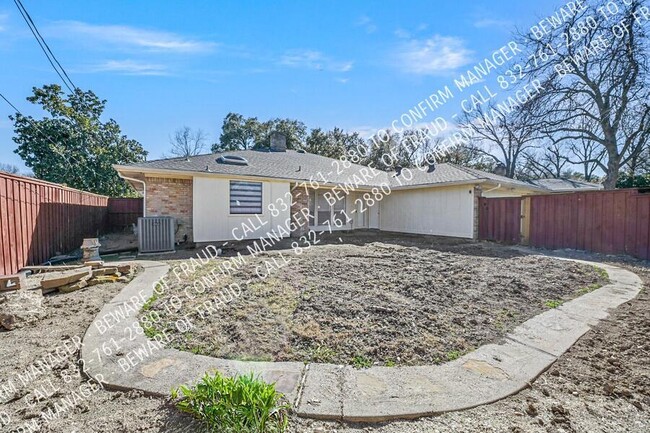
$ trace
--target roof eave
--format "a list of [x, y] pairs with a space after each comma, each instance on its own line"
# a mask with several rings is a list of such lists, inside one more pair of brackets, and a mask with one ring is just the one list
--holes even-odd
[[[241, 179], [251, 179], [266, 180], [278, 182], [300, 183], [304, 182], [309, 185], [309, 179], [303, 179], [279, 177], [249, 174], [241, 174], [206, 171], [182, 170], [157, 168], [153, 169], [141, 167], [125, 165], [113, 165], [113, 168], [120, 173], [131, 173], [156, 174], [168, 176], [172, 175], [193, 177], [198, 176], [219, 177]], [[338, 183], [318, 181], [319, 186], [333, 188], [342, 184]], [[359, 185], [357, 189], [369, 190], [378, 185]]]
[[505, 185], [508, 185], [509, 187], [521, 189], [529, 189], [535, 191], [543, 192], [547, 192], [550, 190], [543, 187], [537, 186], [530, 184], [521, 184], [516, 182], [512, 182], [504, 180], [498, 180], [486, 178], [483, 178], [484, 181], [489, 183]]

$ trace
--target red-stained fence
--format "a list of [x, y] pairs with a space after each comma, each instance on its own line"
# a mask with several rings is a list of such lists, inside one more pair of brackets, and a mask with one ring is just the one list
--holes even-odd
[[479, 239], [495, 241], [510, 244], [516, 244], [520, 242], [521, 226], [521, 198], [518, 197], [514, 198], [479, 198]]
[[108, 215], [107, 226], [108, 230], [120, 230], [129, 227], [133, 224], [137, 224], [138, 218], [143, 216], [143, 198], [108, 198]]
[[479, 204], [479, 239], [495, 241], [512, 244], [521, 243], [537, 247], [553, 249], [572, 249], [609, 254], [625, 254], [646, 260], [650, 259], [650, 194], [635, 189], [610, 190], [540, 195], [518, 198], [481, 198]]
[[12, 274], [25, 265], [40, 264], [58, 252], [63, 253], [70, 251], [80, 246], [84, 237], [95, 237], [105, 228], [107, 213], [107, 197], [72, 189], [56, 184], [26, 177], [0, 173], [0, 275]]
[[530, 245], [553, 249], [566, 248], [590, 251], [608, 254], [625, 254], [644, 259], [650, 259], [650, 193], [645, 194], [635, 189], [586, 192], [552, 195], [532, 196], [530, 204]]

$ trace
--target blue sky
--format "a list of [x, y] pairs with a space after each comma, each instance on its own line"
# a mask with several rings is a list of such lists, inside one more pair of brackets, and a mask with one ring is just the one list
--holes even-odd
[[[22, 0], [53, 51], [78, 87], [90, 89], [108, 101], [106, 116], [116, 119], [128, 136], [141, 142], [154, 160], [168, 150], [170, 133], [184, 125], [205, 130], [212, 141], [218, 140], [222, 119], [230, 111], [260, 118], [287, 117], [300, 119], [310, 127], [339, 127], [364, 133], [390, 125], [391, 121], [452, 80], [457, 75], [508, 42], [515, 27], [526, 28], [555, 11], [564, 2], [552, 1], [523, 2], [519, 0], [393, 1], [273, 1], [113, 1], [109, 2]], [[60, 82], [11, 0], [1, 0], [0, 5], [0, 90], [24, 113], [40, 116], [39, 110], [25, 101], [33, 86]], [[11, 108], [0, 101], [0, 161], [24, 168], [12, 141]], [[444, 107], [445, 116], [459, 110], [457, 104]]]

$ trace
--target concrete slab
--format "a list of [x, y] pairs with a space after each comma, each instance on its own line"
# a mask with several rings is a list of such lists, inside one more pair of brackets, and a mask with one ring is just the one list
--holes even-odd
[[571, 347], [581, 336], [591, 329], [586, 323], [572, 318], [566, 313], [558, 309], [552, 309], [536, 316], [520, 325], [511, 333], [507, 335], [507, 338], [535, 348], [558, 357]]
[[[141, 298], [148, 299], [153, 294], [154, 286], [168, 273], [169, 266], [163, 263], [151, 261], [134, 262], [143, 267], [145, 272], [142, 272], [138, 275], [116, 296], [107, 304], [119, 304], [129, 302], [135, 296]], [[111, 263], [106, 263], [107, 266], [117, 266], [116, 262]]]
[[349, 421], [377, 422], [392, 419], [428, 416], [446, 412], [466, 409], [498, 400], [519, 391], [525, 387], [555, 361], [555, 357], [515, 342], [508, 341], [503, 344], [487, 345], [450, 363], [434, 366], [410, 367], [375, 367], [365, 370], [346, 370], [343, 392], [343, 419]]
[[328, 419], [332, 420], [341, 419], [343, 415], [342, 405], [343, 395], [343, 380], [345, 371], [351, 368], [347, 366], [328, 364], [309, 364], [305, 372], [305, 376], [300, 399], [295, 410], [299, 416], [321, 419]]

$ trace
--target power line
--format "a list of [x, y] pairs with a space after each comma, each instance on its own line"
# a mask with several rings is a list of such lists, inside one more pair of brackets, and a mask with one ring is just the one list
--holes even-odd
[[[60, 155], [65, 160], [67, 164], [66, 169], [66, 174], [69, 173], [73, 166], [70, 161], [70, 158], [64, 154], [64, 152], [58, 149], [57, 145], [39, 126], [31, 117], [23, 115], [21, 111], [12, 103], [0, 92], [0, 97], [10, 106], [21, 116], [25, 119], [29, 121], [35, 129], [52, 144], [51, 149], [56, 153]], [[85, 190], [88, 190], [88, 186], [85, 177], [82, 175], [78, 175], [77, 178], [80, 179], [84, 186]], [[78, 159], [73, 155], [69, 156], [78, 163], [80, 163]], [[77, 173], [75, 169], [73, 173]]]
[[41, 49], [46, 56], [49, 62], [57, 74], [61, 79], [67, 88], [73, 93], [76, 87], [52, 51], [39, 31], [30, 15], [20, 0], [14, 0], [14, 2], [19, 11], [38, 43]]
[[17, 112], [22, 115], [22, 113], [1, 93], [0, 92], [0, 97], [9, 105]]

